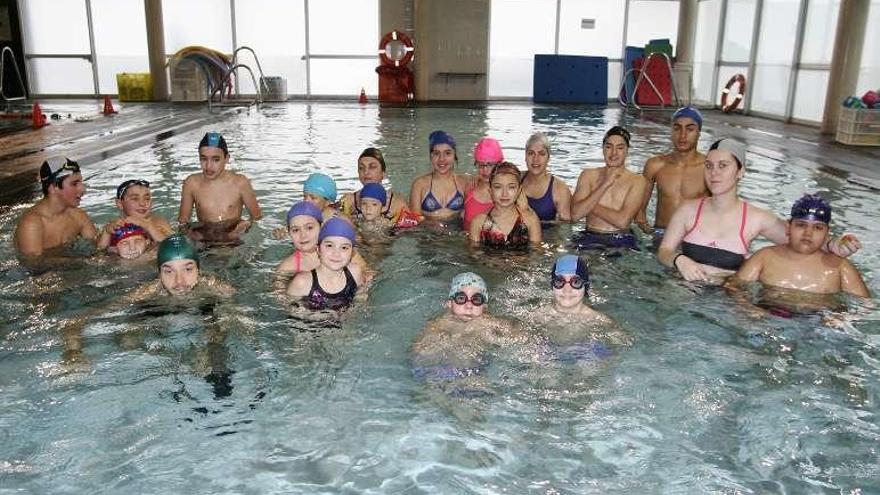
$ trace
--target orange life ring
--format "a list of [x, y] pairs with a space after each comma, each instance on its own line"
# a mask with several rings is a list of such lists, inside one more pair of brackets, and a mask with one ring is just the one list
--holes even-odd
[[[412, 40], [404, 33], [395, 29], [387, 34], [381, 39], [378, 52], [382, 65], [399, 67], [407, 65], [413, 57], [414, 51]], [[393, 41], [398, 41], [404, 44], [405, 50], [404, 54], [401, 59], [395, 60], [389, 57], [386, 51], [386, 46]]]
[[[723, 112], [728, 113], [738, 108], [746, 92], [746, 80], [744, 75], [740, 74], [736, 74], [730, 78], [725, 87], [721, 92], [721, 106]], [[728, 103], [728, 97], [731, 92], [733, 85], [739, 83], [739, 89], [732, 102]]]

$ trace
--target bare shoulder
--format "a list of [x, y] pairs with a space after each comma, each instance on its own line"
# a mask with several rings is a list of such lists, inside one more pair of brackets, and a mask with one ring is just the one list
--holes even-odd
[[301, 297], [307, 295], [308, 291], [311, 286], [311, 272], [300, 272], [294, 276], [289, 285], [287, 291], [287, 295], [295, 297]]
[[667, 163], [667, 155], [655, 155], [648, 159], [645, 164], [643, 171], [643, 174], [646, 176], [652, 177], [660, 171]]
[[239, 186], [250, 186], [251, 182], [249, 178], [243, 174], [236, 172], [230, 172], [235, 183]]

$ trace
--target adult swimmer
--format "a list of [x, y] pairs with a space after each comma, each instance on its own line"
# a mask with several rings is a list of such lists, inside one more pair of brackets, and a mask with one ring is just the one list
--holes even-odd
[[[386, 164], [383, 154], [378, 148], [368, 147], [362, 151], [357, 162], [358, 178], [362, 186], [373, 183], [381, 185], [386, 176]], [[389, 188], [386, 192], [386, 200], [382, 207], [382, 215], [389, 219], [395, 219], [407, 205], [406, 200], [396, 194]], [[339, 211], [351, 218], [355, 218], [359, 212], [360, 199], [357, 191], [344, 194], [339, 203]]]
[[608, 247], [638, 249], [635, 236], [629, 228], [641, 205], [645, 179], [639, 174], [631, 172], [625, 168], [626, 159], [630, 145], [630, 133], [622, 127], [615, 126], [607, 131], [603, 139], [603, 155], [606, 167], [585, 169], [581, 172], [572, 201], [571, 210], [573, 222], [586, 217], [586, 231], [574, 240], [579, 249], [603, 248]]
[[[712, 144], [707, 154], [704, 170], [704, 179], [711, 196], [684, 201], [672, 216], [665, 235], [657, 253], [658, 261], [667, 266], [676, 268], [686, 280], [693, 281], [719, 282], [739, 269], [748, 255], [751, 242], [758, 236], [763, 236], [776, 244], [789, 244], [785, 221], [768, 211], [749, 204], [738, 197], [738, 183], [745, 174], [746, 156], [745, 143], [729, 138], [723, 138]], [[846, 235], [839, 238], [829, 239], [822, 248], [844, 258], [860, 249], [860, 243], [854, 236]]]
[[571, 220], [571, 191], [565, 182], [549, 173], [548, 167], [551, 154], [550, 144], [547, 136], [540, 132], [536, 132], [527, 140], [525, 154], [527, 170], [522, 182], [523, 190], [526, 196], [528, 204], [542, 222], [548, 222], [556, 220], [567, 221]]
[[423, 215], [430, 219], [445, 221], [452, 220], [460, 215], [464, 205], [463, 187], [471, 180], [468, 176], [455, 173], [454, 168], [457, 162], [456, 142], [452, 136], [440, 129], [429, 134], [429, 149], [432, 171], [415, 179], [412, 184], [410, 194], [410, 208], [414, 213]]
[[27, 209], [18, 221], [14, 235], [14, 245], [23, 263], [30, 268], [45, 267], [70, 261], [62, 254], [63, 249], [79, 237], [93, 242], [98, 234], [96, 227], [84, 210], [79, 207], [85, 188], [79, 165], [74, 161], [64, 157], [52, 157], [43, 162], [40, 168], [39, 177], [44, 197], [33, 206]]
[[[695, 107], [687, 106], [679, 109], [672, 115], [671, 138], [673, 150], [667, 154], [654, 156], [647, 161], [643, 170], [643, 175], [646, 180], [643, 202], [635, 221], [644, 232], [653, 236], [655, 246], [660, 245], [666, 228], [674, 212], [683, 201], [697, 199], [706, 196], [708, 191], [704, 178], [705, 155], [697, 151], [697, 147], [703, 123], [702, 114]], [[647, 209], [655, 184], [657, 188], [657, 204], [653, 227], [648, 223]]]

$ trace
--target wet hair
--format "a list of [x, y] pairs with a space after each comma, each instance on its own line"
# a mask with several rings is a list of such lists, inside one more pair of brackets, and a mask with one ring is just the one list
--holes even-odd
[[504, 161], [494, 166], [490, 178], [490, 184], [497, 175], [506, 174], [514, 175], [519, 183], [522, 178], [522, 174], [518, 167], [514, 164], [510, 162]]
[[549, 140], [545, 134], [541, 132], [536, 132], [529, 137], [525, 145], [526, 151], [535, 144], [541, 145], [546, 151], [549, 156], [551, 152]]
[[377, 148], [372, 147], [368, 147], [362, 151], [358, 158], [369, 157], [376, 159], [380, 163], [382, 172], [386, 172], [386, 163], [383, 156], [382, 152]]
[[605, 134], [602, 143], [603, 147], [607, 142], [611, 136], [619, 136], [623, 138], [628, 149], [630, 147], [631, 133], [623, 127], [619, 126], [614, 126], [608, 130]]

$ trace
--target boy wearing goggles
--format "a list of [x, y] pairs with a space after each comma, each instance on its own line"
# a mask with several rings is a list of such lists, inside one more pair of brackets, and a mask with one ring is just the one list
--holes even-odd
[[147, 240], [151, 243], [159, 243], [174, 232], [169, 223], [166, 219], [151, 213], [153, 204], [149, 182], [141, 179], [132, 179], [122, 182], [116, 189], [116, 205], [120, 212], [120, 217], [107, 223], [102, 230], [98, 238], [97, 245], [99, 249], [106, 249], [113, 245], [114, 233], [128, 224], [135, 225], [143, 229], [147, 236]]
[[829, 228], [831, 217], [831, 207], [824, 199], [816, 195], [807, 194], [795, 202], [791, 210], [791, 217], [787, 226], [788, 244], [764, 247], [746, 260], [736, 273], [732, 284], [758, 281], [768, 288], [791, 290], [815, 294], [827, 295], [845, 292], [858, 297], [869, 298], [870, 294], [858, 270], [846, 259], [824, 250], [830, 241]]
[[23, 214], [17, 225], [14, 237], [14, 243], [17, 251], [25, 261], [46, 262], [45, 252], [66, 246], [79, 236], [92, 241], [97, 237], [96, 227], [84, 210], [79, 207], [85, 188], [78, 163], [64, 157], [52, 157], [43, 162], [39, 172], [39, 176], [44, 197]]

